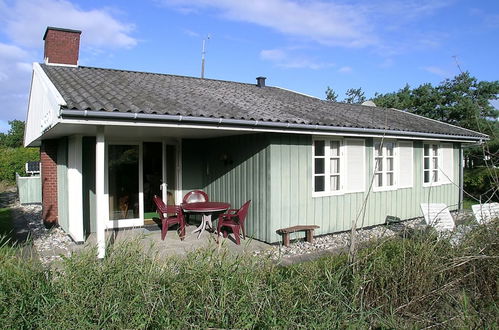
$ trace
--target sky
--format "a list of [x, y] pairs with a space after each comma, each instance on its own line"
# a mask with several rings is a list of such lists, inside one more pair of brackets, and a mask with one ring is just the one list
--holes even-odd
[[255, 83], [258, 76], [267, 76], [267, 85], [277, 86], [324, 99], [327, 86], [338, 92], [341, 101], [347, 89], [361, 87], [369, 99], [375, 92], [384, 93], [395, 91], [407, 84], [414, 88], [424, 83], [437, 84], [458, 74], [460, 69], [468, 71], [479, 80], [492, 81], [499, 79], [499, 0], [368, 0], [364, 1], [288, 0], [146, 0], [139, 1], [68, 0], [0, 0], [0, 132], [8, 132], [8, 120], [26, 119], [33, 62], [43, 62], [43, 36], [47, 26], [82, 30], [79, 65], [200, 77], [202, 43], [206, 41], [205, 78]]

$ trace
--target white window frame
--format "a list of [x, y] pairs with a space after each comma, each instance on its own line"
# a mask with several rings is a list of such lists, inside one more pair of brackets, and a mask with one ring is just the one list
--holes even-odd
[[[399, 161], [398, 156], [398, 144], [395, 140], [383, 139], [385, 140], [378, 139], [374, 139], [372, 149], [372, 161], [374, 181], [372, 187], [373, 191], [387, 191], [394, 190], [398, 189], [398, 165], [397, 165]], [[380, 157], [382, 161], [382, 169], [381, 171], [376, 168], [376, 158], [380, 158], [376, 154], [376, 143], [382, 143], [382, 156]], [[379, 172], [382, 176], [382, 180], [385, 185], [380, 186], [376, 186], [377, 180], [376, 176]], [[388, 156], [386, 150], [386, 145], [389, 143], [393, 145], [393, 152], [391, 156]], [[387, 179], [389, 173], [393, 174], [392, 175], [393, 184], [389, 186], [386, 185]], [[387, 170], [388, 158], [392, 158], [392, 170], [390, 171]]]
[[[312, 197], [319, 197], [345, 194], [345, 182], [346, 178], [345, 159], [345, 146], [342, 138], [320, 137], [314, 137], [312, 140], [312, 181]], [[318, 158], [324, 158], [324, 174], [316, 174], [315, 169], [315, 160]], [[324, 175], [324, 191], [315, 191], [315, 177]], [[324, 141], [324, 156], [315, 156], [315, 145], [316, 141]], [[338, 175], [340, 181], [339, 186], [339, 190], [331, 190], [330, 183], [330, 179], [332, 175]], [[339, 172], [335, 173], [331, 173], [331, 158], [339, 158]], [[332, 156], [330, 145], [333, 141], [339, 143], [339, 156]]]
[[[442, 175], [441, 170], [443, 162], [442, 147], [441, 143], [433, 141], [424, 141], [422, 151], [422, 183], [423, 187], [438, 186], [443, 184]], [[425, 168], [425, 159], [429, 157], [429, 162], [430, 168], [427, 170], [431, 172], [429, 176], [430, 181], [425, 183], [425, 171], [427, 171]], [[425, 156], [424, 151], [425, 145], [429, 145], [429, 156]], [[436, 156], [433, 155], [433, 148], [435, 145], [438, 148]], [[436, 157], [437, 159], [437, 166], [435, 169], [433, 159]], [[433, 175], [435, 171], [437, 174], [437, 179], [435, 182], [433, 179]]]

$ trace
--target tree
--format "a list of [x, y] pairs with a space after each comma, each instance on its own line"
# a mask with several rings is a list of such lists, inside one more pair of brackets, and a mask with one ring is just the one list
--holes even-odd
[[333, 102], [337, 102], [338, 94], [332, 89], [328, 86], [325, 92], [326, 96], [326, 100], [329, 101]]
[[25, 122], [18, 120], [9, 121], [10, 128], [7, 134], [0, 133], [0, 147], [13, 148], [22, 147], [23, 145], [24, 132], [25, 128]]
[[347, 97], [345, 98], [343, 102], [353, 104], [360, 104], [366, 101], [366, 98], [363, 91], [361, 87], [357, 88], [358, 89], [352, 88], [348, 89], [345, 93]]
[[408, 85], [396, 92], [384, 94], [375, 94], [373, 101], [379, 106], [396, 108], [441, 121], [488, 134], [495, 134], [495, 122], [498, 116], [498, 110], [491, 105], [489, 101], [498, 99], [499, 89], [499, 81], [479, 81], [468, 72], [464, 72], [451, 79], [447, 79], [435, 87], [429, 83], [423, 84], [416, 88], [412, 89]]

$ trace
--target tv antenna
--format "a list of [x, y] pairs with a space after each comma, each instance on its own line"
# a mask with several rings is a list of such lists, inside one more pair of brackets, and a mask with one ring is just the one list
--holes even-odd
[[204, 78], [205, 64], [206, 45], [207, 42], [211, 37], [209, 33], [206, 38], [202, 40], [202, 57], [201, 72], [201, 76], [202, 80]]
[[461, 74], [462, 72], [463, 74], [463, 72], [459, 64], [457, 57], [459, 56], [456, 55], [451, 56], [453, 57], [456, 64]]

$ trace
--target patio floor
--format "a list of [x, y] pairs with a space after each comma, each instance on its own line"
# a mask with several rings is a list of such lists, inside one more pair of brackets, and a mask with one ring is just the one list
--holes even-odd
[[[246, 240], [241, 239], [241, 244], [236, 246], [231, 233], [228, 238], [221, 238], [218, 246], [216, 239], [216, 234], [208, 231], [204, 231], [198, 240], [198, 233], [192, 233], [197, 227], [193, 225], [186, 226], [186, 236], [182, 242], [180, 239], [177, 230], [173, 226], [168, 232], [163, 242], [161, 239], [161, 231], [159, 227], [151, 225], [151, 226], [106, 231], [106, 241], [110, 244], [118, 243], [128, 240], [137, 240], [147, 249], [151, 247], [157, 250], [160, 256], [166, 256], [183, 255], [201, 248], [216, 248], [225, 249], [231, 253], [242, 254], [250, 254], [256, 251], [263, 251], [271, 248], [271, 245], [247, 237]], [[96, 234], [92, 233], [84, 244], [77, 247], [79, 249], [96, 244]]]

